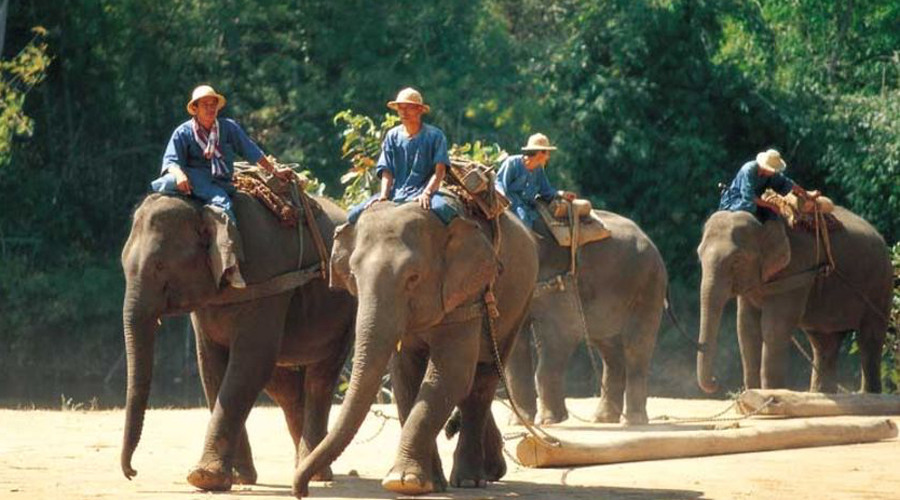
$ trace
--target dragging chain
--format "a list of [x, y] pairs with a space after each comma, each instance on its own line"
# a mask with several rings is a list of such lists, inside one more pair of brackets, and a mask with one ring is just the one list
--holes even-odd
[[747, 414], [737, 417], [721, 417], [736, 407], [739, 399], [735, 397], [727, 408], [709, 417], [678, 417], [667, 415], [661, 415], [650, 419], [650, 421], [659, 421], [679, 423], [719, 422], [734, 422], [741, 421], [760, 414], [770, 406], [775, 401], [775, 397], [770, 397], [758, 408]]
[[378, 429], [373, 435], [361, 440], [356, 440], [352, 443], [357, 444], [364, 444], [368, 443], [372, 441], [379, 436], [386, 426], [387, 422], [390, 420], [395, 420], [399, 421], [399, 418], [394, 416], [385, 414], [383, 411], [377, 409], [375, 410], [370, 410], [370, 413], [377, 417], [381, 418], [381, 422]]

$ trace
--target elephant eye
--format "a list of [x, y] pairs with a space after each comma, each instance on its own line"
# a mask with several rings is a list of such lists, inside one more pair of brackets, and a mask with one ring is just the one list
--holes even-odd
[[408, 277], [407, 282], [407, 287], [409, 288], [413, 287], [417, 285], [421, 278], [421, 275], [418, 273], [413, 273]]

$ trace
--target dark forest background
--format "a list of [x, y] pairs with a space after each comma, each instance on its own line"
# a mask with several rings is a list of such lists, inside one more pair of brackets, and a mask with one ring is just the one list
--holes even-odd
[[[818, 189], [872, 221], [891, 246], [900, 238], [900, 3], [890, 0], [449, 0], [429, 3], [416, 0], [219, 0], [0, 0], [0, 104], [0, 406], [94, 403], [120, 405], [124, 375], [121, 307], [124, 283], [118, 257], [129, 230], [131, 212], [158, 171], [164, 146], [174, 127], [186, 118], [184, 106], [194, 85], [208, 82], [229, 98], [222, 115], [237, 118], [267, 152], [311, 170], [332, 197], [341, 197], [340, 176], [350, 167], [340, 154], [342, 137], [332, 118], [345, 109], [379, 118], [400, 87], [415, 86], [434, 110], [427, 118], [443, 129], [453, 144], [481, 140], [514, 151], [534, 131], [545, 131], [560, 148], [548, 170], [557, 187], [578, 191], [599, 207], [617, 212], [638, 222], [659, 246], [670, 272], [673, 307], [692, 336], [696, 335], [699, 270], [695, 251], [704, 220], [718, 205], [717, 183], [728, 181], [742, 163], [769, 146], [780, 149], [790, 166], [786, 173], [808, 189]], [[154, 404], [196, 404], [201, 398], [186, 319], [165, 320], [158, 345]], [[651, 395], [700, 396], [694, 382], [694, 346], [664, 320], [654, 360]], [[726, 317], [717, 364], [728, 390], [739, 390], [741, 378], [732, 318]], [[588, 395], [594, 390], [586, 353], [578, 352], [569, 384], [573, 394]], [[844, 386], [857, 387], [858, 360], [849, 341], [841, 370]], [[795, 354], [792, 385], [807, 386], [809, 364]], [[895, 389], [896, 373], [888, 362], [884, 376]]]

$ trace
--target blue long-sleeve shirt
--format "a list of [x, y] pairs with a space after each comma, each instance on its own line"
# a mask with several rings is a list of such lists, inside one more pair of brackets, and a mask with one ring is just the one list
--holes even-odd
[[765, 177], [758, 175], [759, 166], [753, 159], [742, 166], [728, 188], [722, 194], [718, 210], [739, 211], [744, 211], [757, 214], [757, 206], [755, 199], [763, 194], [769, 187], [781, 195], [786, 195], [792, 190], [794, 183], [790, 178], [780, 173]]
[[[174, 164], [184, 169], [211, 169], [211, 161], [205, 157], [202, 149], [194, 138], [191, 119], [178, 126], [173, 133], [169, 141], [162, 159], [162, 173], [165, 174], [170, 164]], [[264, 153], [247, 135], [237, 122], [228, 118], [219, 118], [219, 144], [226, 167], [226, 179], [230, 181], [233, 174], [233, 165], [236, 155], [243, 158], [252, 164], [257, 163], [262, 157]]]
[[510, 208], [515, 213], [530, 227], [539, 215], [534, 204], [537, 196], [550, 201], [555, 195], [556, 191], [550, 183], [543, 168], [539, 167], [529, 171], [525, 166], [523, 155], [514, 155], [508, 157], [501, 165], [495, 182], [496, 186], [510, 201]]

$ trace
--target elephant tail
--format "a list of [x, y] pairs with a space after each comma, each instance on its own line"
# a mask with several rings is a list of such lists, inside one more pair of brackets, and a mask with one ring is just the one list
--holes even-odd
[[457, 407], [449, 418], [444, 427], [444, 432], [447, 439], [451, 439], [460, 431], [461, 425], [461, 413]]
[[670, 293], [670, 288], [667, 287], [665, 300], [664, 304], [664, 308], [667, 316], [673, 325], [682, 336], [695, 346], [696, 350], [699, 352], [704, 352], [706, 346], [700, 343], [687, 333], [681, 324], [673, 309]]

